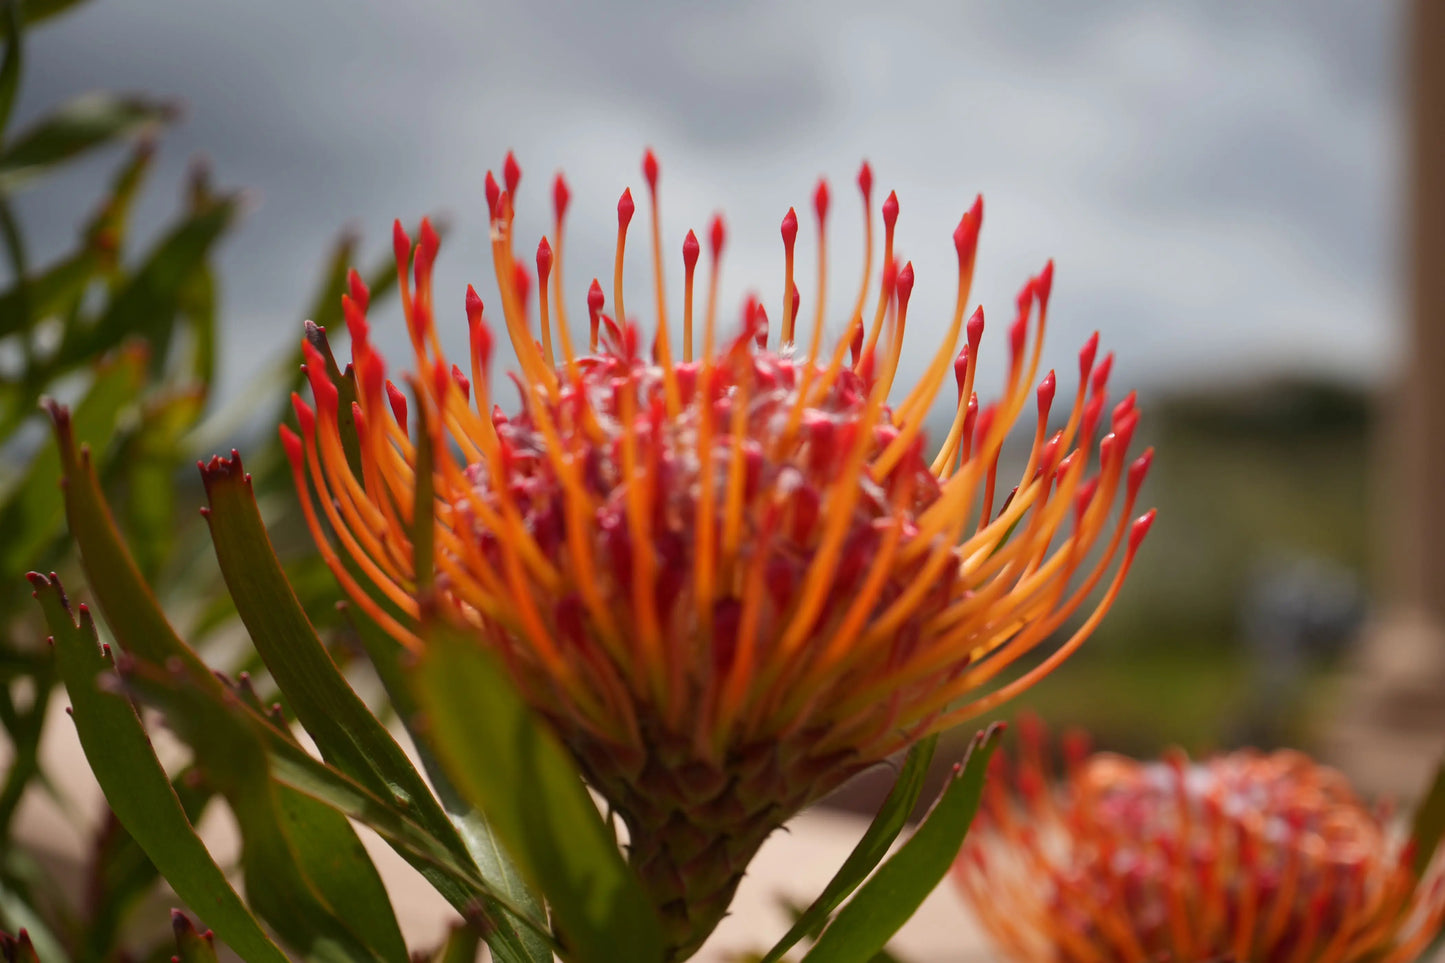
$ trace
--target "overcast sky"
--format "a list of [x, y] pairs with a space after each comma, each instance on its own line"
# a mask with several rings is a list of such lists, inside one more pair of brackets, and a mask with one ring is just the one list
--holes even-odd
[[[872, 160], [880, 186], [901, 196], [900, 248], [918, 271], [906, 366], [921, 369], [953, 302], [952, 227], [977, 191], [987, 206], [975, 293], [995, 322], [985, 350], [1001, 365], [1001, 331], [1017, 287], [1051, 255], [1058, 262], [1049, 360], [1063, 368], [1094, 327], [1118, 353], [1122, 378], [1147, 387], [1243, 378], [1261, 372], [1313, 370], [1375, 380], [1391, 371], [1400, 324], [1396, 274], [1400, 117], [1396, 4], [1343, 1], [1258, 4], [1118, 2], [876, 4], [827, 2], [681, 3], [656, 11], [634, 2], [571, 8], [539, 1], [491, 4], [338, 0], [98, 0], [33, 36], [21, 120], [59, 98], [97, 87], [143, 90], [184, 99], [187, 119], [169, 136], [141, 218], [152, 227], [171, 210], [188, 156], [208, 153], [220, 184], [250, 187], [255, 205], [223, 251], [226, 393], [294, 338], [325, 246], [344, 224], [363, 231], [371, 261], [387, 248], [391, 218], [446, 211], [455, 227], [438, 262], [438, 301], [453, 344], [464, 344], [464, 284], [488, 279], [483, 174], [514, 147], [523, 165], [519, 248], [529, 252], [549, 218], [548, 182], [563, 167], [575, 190], [568, 278], [575, 318], [591, 274], [610, 275], [616, 199], [623, 186], [641, 187], [640, 154], [650, 144], [662, 157], [664, 226], [679, 297], [681, 236], [721, 207], [732, 231], [724, 272], [727, 324], [745, 290], [760, 289], [776, 320], [783, 275], [778, 223], [790, 203], [805, 214], [819, 173], [834, 181], [834, 305], [855, 290], [861, 225], [852, 180], [860, 158]], [[41, 252], [66, 244], [96, 198], [96, 165], [83, 165], [26, 200], [21, 210]], [[644, 233], [634, 230], [629, 304], [652, 324]], [[799, 241], [805, 277], [812, 277], [811, 213]], [[396, 309], [373, 321], [402, 345]]]

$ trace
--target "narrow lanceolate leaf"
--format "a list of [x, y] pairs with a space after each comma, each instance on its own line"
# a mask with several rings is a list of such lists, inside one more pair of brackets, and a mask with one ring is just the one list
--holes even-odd
[[[461, 836], [393, 737], [353, 691], [318, 638], [274, 554], [238, 453], [227, 459], [214, 459], [202, 472], [210, 504], [207, 515], [222, 573], [242, 620], [278, 686], [326, 759], [385, 801], [385, 805], [418, 824], [470, 874], [478, 871]], [[430, 863], [413, 864], [463, 910], [468, 901], [487, 896], [474, 890], [461, 892]], [[525, 940], [510, 924], [500, 940], [517, 944], [499, 949], [499, 955], [510, 960], [528, 959], [516, 953]]]
[[52, 635], [56, 658], [72, 704], [72, 717], [91, 768], [118, 818], [182, 899], [206, 920], [243, 958], [264, 963], [285, 963], [286, 957], [262, 931], [192, 828], [131, 704], [123, 696], [100, 688], [96, 680], [113, 672], [108, 653], [100, 648], [93, 621], [84, 605], [80, 606], [80, 624], [74, 622], [59, 582], [33, 573], [31, 579]]
[[1423, 877], [1445, 835], [1445, 759], [1437, 769], [1432, 783], [1416, 810], [1413, 820], [1411, 837], [1415, 847], [1413, 869], [1417, 877]]
[[214, 945], [214, 939], [212, 931], [199, 932], [189, 918], [180, 910], [172, 910], [172, 923], [178, 954], [174, 959], [182, 963], [217, 963], [218, 959]]
[[[23, 0], [3, 0], [10, 6], [17, 7], [23, 15], [21, 29], [37, 24], [63, 13], [87, 0]], [[0, 28], [7, 36], [13, 27], [0, 20]]]
[[274, 783], [262, 745], [226, 711], [230, 694], [196, 654], [179, 639], [157, 604], [115, 528], [86, 450], [76, 448], [67, 411], [51, 406], [64, 472], [67, 516], [90, 584], [121, 647], [143, 661], [172, 668], [200, 695], [193, 747], [207, 777], [226, 798], [242, 829], [242, 864], [249, 902], [283, 939], [316, 960], [406, 961], [406, 950], [379, 875], [343, 815], [324, 807], [311, 811], [286, 799], [293, 790]]
[[483, 909], [496, 928], [486, 939], [498, 963], [552, 963], [553, 953], [548, 935], [537, 932], [525, 921], [547, 918], [542, 903], [528, 887], [511, 859], [507, 856], [488, 821], [455, 789], [450, 777], [416, 727], [419, 710], [401, 664], [404, 651], [401, 645], [375, 625], [366, 614], [343, 605], [371, 662], [385, 688], [392, 705], [407, 728], [436, 794], [460, 835], [488, 890], [497, 894], [498, 905], [483, 905]]
[[445, 941], [431, 957], [432, 963], [474, 963], [479, 947], [480, 939], [475, 930], [468, 926], [452, 928]]
[[586, 963], [656, 963], [664, 955], [657, 919], [563, 747], [533, 716], [493, 657], [472, 639], [435, 622], [427, 627], [425, 650], [414, 673], [415, 690], [426, 721], [425, 732], [458, 789], [483, 812], [524, 874], [547, 898], [565, 947], [564, 958]]
[[21, 70], [22, 53], [21, 6], [19, 0], [0, 0], [0, 20], [6, 32], [3, 64], [0, 64], [0, 144], [6, 130], [18, 89]]
[[[457, 859], [446, 845], [359, 782], [303, 750], [289, 731], [271, 719], [257, 701], [240, 692], [227, 709], [262, 741], [270, 758], [272, 775], [284, 786], [372, 828], [423, 873], [462, 914], [472, 915], [477, 907], [476, 900], [497, 897], [467, 861]], [[197, 739], [193, 721], [205, 715], [205, 709], [195, 703], [201, 698], [181, 677], [151, 665], [124, 658], [120, 669], [127, 689], [145, 703], [159, 709], [187, 741]], [[540, 914], [528, 920], [528, 924], [547, 937], [545, 922]]]
[[954, 860], [978, 807], [987, 766], [1002, 728], [996, 724], [975, 737], [962, 763], [955, 767], [954, 773], [935, 806], [907, 842], [864, 884], [823, 933], [811, 951], [804, 958], [804, 963], [867, 963], [905, 923], [946, 874]]
[[[54, 541], [64, 515], [64, 505], [60, 489], [61, 467], [58, 452], [48, 446], [38, 451], [24, 480], [0, 504], [0, 530], [6, 534], [0, 542], [0, 575], [17, 580], [27, 567], [37, 564], [47, 545]], [[118, 416], [130, 405], [144, 385], [145, 357], [142, 352], [130, 351], [98, 367], [95, 380], [73, 414], [74, 425], [103, 452], [107, 449], [116, 430]]]
[[770, 950], [760, 963], [777, 963], [801, 938], [817, 934], [828, 921], [832, 913], [867, 877], [884, 857], [904, 826], [918, 801], [937, 743], [936, 735], [915, 745], [909, 752], [890, 792], [871, 824], [838, 871], [814, 902], [800, 914], [785, 936]]
[[95, 92], [75, 98], [7, 141], [4, 149], [0, 151], [0, 188], [8, 191], [51, 168], [94, 149], [147, 128], [167, 123], [178, 113], [173, 105], [145, 98]]

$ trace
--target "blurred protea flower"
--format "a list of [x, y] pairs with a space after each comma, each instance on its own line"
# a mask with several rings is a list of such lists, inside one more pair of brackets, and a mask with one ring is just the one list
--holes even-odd
[[[723, 915], [748, 862], [770, 831], [853, 774], [926, 735], [982, 713], [1043, 676], [1088, 637], [1110, 606], [1153, 515], [1129, 521], [1151, 454], [1128, 460], [1138, 415], [1130, 394], [1104, 419], [1110, 356], [1096, 362], [1097, 334], [1079, 354], [1079, 387], [1054, 427], [1055, 373], [1038, 377], [1053, 267], [1025, 284], [1009, 326], [1003, 396], [981, 409], [974, 390], [984, 313], [965, 319], [983, 205], [977, 201], [957, 226], [958, 299], [946, 332], [919, 381], [893, 402], [915, 270], [893, 259], [897, 196], [883, 201], [884, 251], [876, 273], [872, 172], [860, 170], [866, 252], [858, 291], [836, 344], [825, 348], [827, 184], [817, 186], [817, 282], [811, 330], [801, 335], [793, 210], [782, 220], [783, 272], [776, 330], [760, 300], [749, 299], [740, 329], [725, 335], [716, 320], [723, 222], [712, 222], [706, 291], [696, 306], [700, 243], [691, 231], [681, 245], [685, 284], [679, 313], [665, 290], [654, 156], [646, 154], [655, 322], [650, 343], [624, 306], [624, 250], [635, 201], [622, 193], [610, 304], [596, 279], [588, 292], [586, 341], [570, 331], [562, 275], [566, 183], [554, 183], [555, 230], [536, 247], [536, 279], [514, 256], [513, 210], [521, 172], [509, 155], [502, 189], [488, 173], [492, 252], [503, 321], [518, 358], [519, 407], [504, 413], [489, 365], [494, 339], [475, 290], [465, 292], [471, 349], [456, 366], [440, 350], [431, 278], [439, 237], [425, 222], [417, 244], [395, 227], [400, 292], [414, 355], [409, 397], [392, 382], [367, 330], [367, 291], [354, 274], [345, 304], [358, 400], [346, 410], [314, 344], [305, 343], [315, 409], [297, 398], [301, 436], [282, 430], [316, 542], [350, 596], [407, 647], [420, 647], [423, 609], [446, 612], [502, 658], [527, 699], [547, 719], [630, 830], [629, 858], [657, 906], [677, 955], [697, 947]], [[959, 388], [951, 429], [933, 458], [925, 457], [921, 426], [950, 370]], [[968, 701], [1093, 601], [1071, 636], [1046, 661]], [[999, 483], [1000, 446], [1023, 416], [1038, 422], [1018, 481]], [[418, 480], [432, 487], [435, 518], [422, 571], [415, 570], [411, 519]], [[359, 441], [350, 464], [343, 436], [353, 422]]]
[[1140, 762], [1108, 753], [1089, 754], [1080, 734], [1063, 740], [1064, 776], [1056, 785], [1041, 725], [1035, 719], [1020, 719], [1021, 752], [1014, 766], [996, 754], [980, 815], [955, 864], [955, 880], [1000, 949], [1019, 963], [1078, 961], [1237, 961], [1241, 963], [1408, 963], [1420, 955], [1445, 919], [1445, 859], [1418, 876], [1415, 843], [1394, 832], [1388, 810], [1364, 806], [1342, 774], [1294, 751], [1237, 751], [1194, 764], [1177, 751], [1162, 761]]

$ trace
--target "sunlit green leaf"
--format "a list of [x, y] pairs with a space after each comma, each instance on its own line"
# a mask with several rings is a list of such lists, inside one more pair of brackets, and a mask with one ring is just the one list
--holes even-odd
[[109, 656], [101, 651], [93, 622], [85, 606], [80, 607], [80, 624], [75, 623], [58, 581], [31, 575], [54, 642], [56, 657], [72, 703], [72, 715], [86, 757], [114, 812], [181, 897], [247, 959], [285, 963], [285, 956], [266, 936], [227, 881], [193, 829], [167, 775], [153, 753], [150, 742], [131, 704], [122, 696], [99, 688], [97, 679], [112, 672]]
[[225, 687], [174, 632], [136, 568], [112, 522], [87, 452], [76, 448], [67, 414], [59, 408], [52, 410], [64, 468], [67, 515], [90, 584], [122, 649], [156, 666], [166, 666], [185, 677], [188, 689], [206, 698], [199, 700], [193, 749], [208, 778], [226, 798], [242, 829], [242, 863], [250, 904], [287, 941], [314, 959], [403, 961], [407, 958], [380, 878], [343, 816], [325, 807], [290, 806], [285, 794], [295, 792], [272, 781], [265, 753], [254, 734], [229, 714]]
[[590, 963], [661, 961], [663, 950], [657, 920], [636, 879], [623, 860], [612, 833], [602, 819], [565, 750], [533, 716], [493, 657], [473, 640], [435, 622], [426, 630], [426, 645], [413, 676], [418, 700], [426, 717], [428, 736], [459, 790], [483, 812], [523, 872], [547, 898], [570, 959]]
[[817, 898], [798, 917], [787, 933], [763, 959], [763, 963], [776, 963], [803, 937], [816, 935], [828, 921], [834, 911], [863, 881], [885, 856], [917, 804], [937, 743], [936, 735], [915, 745], [909, 752], [890, 792], [866, 831], [838, 871]]
[[979, 804], [988, 762], [996, 746], [1001, 727], [993, 726], [976, 736], [938, 801], [912, 836], [890, 857], [841, 910], [804, 959], [804, 963], [868, 963], [913, 914], [944, 877], [954, 861]]

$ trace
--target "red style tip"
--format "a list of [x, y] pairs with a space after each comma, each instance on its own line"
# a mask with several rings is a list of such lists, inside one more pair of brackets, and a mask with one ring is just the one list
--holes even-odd
[[882, 211], [884, 222], [886, 229], [891, 230], [894, 228], [899, 214], [899, 203], [895, 191], [889, 194], [882, 207]]
[[485, 194], [488, 205], [490, 218], [495, 221], [500, 215], [499, 204], [501, 189], [497, 182], [493, 173], [489, 169], [485, 177]]
[[629, 188], [624, 190], [619, 200], [617, 209], [618, 213], [619, 229], [625, 232], [635, 211], [635, 205]]
[[800, 295], [798, 287], [795, 283], [792, 288], [792, 315], [795, 320], [797, 319], [800, 306]]
[[987, 439], [997, 412], [997, 404], [991, 404], [979, 413], [976, 419], [975, 426], [976, 436], [981, 442]]
[[399, 268], [404, 270], [410, 258], [411, 242], [399, 219], [394, 221], [393, 232], [393, 244], [395, 258]]
[[1035, 284], [1036, 294], [1042, 310], [1046, 309], [1049, 301], [1054, 273], [1054, 261], [1050, 258], [1037, 278]]
[[303, 437], [312, 437], [315, 432], [315, 411], [298, 393], [293, 392], [291, 396], [292, 405], [297, 415], [299, 426]]
[[1041, 420], [1046, 419], [1054, 399], [1056, 388], [1056, 376], [1054, 371], [1050, 370], [1042, 380], [1037, 390], [1038, 409]]
[[1087, 381], [1093, 366], [1096, 356], [1099, 343], [1099, 333], [1095, 331], [1079, 353], [1079, 365], [1081, 382]]
[[424, 255], [428, 269], [434, 261], [437, 252], [439, 248], [440, 240], [429, 219], [424, 217], [420, 224], [419, 247], [419, 254]]
[[913, 265], [909, 260], [897, 274], [896, 283], [896, 294], [898, 299], [900, 311], [906, 308], [914, 283], [915, 278]]
[[856, 367], [859, 361], [864, 341], [864, 328], [861, 322], [854, 325], [850, 340], [851, 362]]
[[587, 301], [590, 314], [594, 317], [601, 312], [605, 304], [605, 297], [598, 279], [594, 278], [589, 288]]
[[369, 305], [369, 290], [357, 271], [353, 267], [348, 274], [348, 286], [351, 299], [364, 314], [367, 310]]
[[1075, 508], [1076, 525], [1080, 522], [1093, 500], [1099, 485], [1099, 477], [1095, 476], [1082, 482], [1075, 497]]
[[690, 229], [684, 240], [682, 250], [685, 266], [688, 271], [692, 271], [695, 267], [700, 253], [700, 245], [694, 232]]
[[786, 249], [791, 250], [794, 245], [798, 228], [798, 222], [795, 210], [791, 206], [782, 220], [781, 225], [781, 234]]
[[522, 172], [513, 152], [509, 150], [505, 158], [503, 166], [503, 175], [507, 193], [515, 200], [515, 194], [521, 178]]
[[387, 397], [397, 423], [405, 434], [408, 429], [408, 403], [405, 396], [389, 379], [385, 385]]
[[489, 368], [490, 360], [494, 345], [492, 333], [488, 325], [483, 322], [479, 313], [476, 323], [471, 328], [471, 335], [473, 351], [478, 359], [480, 368], [484, 378]]
[[537, 274], [540, 285], [545, 286], [549, 277], [553, 259], [553, 251], [546, 237], [542, 237], [539, 243], [536, 256]]
[[985, 319], [983, 308], [980, 304], [968, 321], [966, 327], [967, 342], [971, 350], [976, 352], [984, 331]]
[[965, 345], [958, 354], [954, 363], [954, 370], [959, 397], [959, 402], [963, 403], [963, 393], [971, 350], [969, 345]]
[[1131, 463], [1128, 474], [1127, 485], [1128, 496], [1131, 500], [1137, 493], [1151, 468], [1155, 450], [1151, 447], [1146, 449], [1142, 454]]
[[300, 471], [303, 462], [303, 444], [301, 438], [287, 425], [283, 423], [279, 427], [278, 432], [287, 458], [294, 470]]
[[865, 160], [861, 165], [857, 178], [857, 182], [865, 203], [870, 202], [873, 184], [873, 174], [870, 164]]
[[1017, 359], [1022, 352], [1026, 341], [1028, 324], [1028, 316], [1026, 312], [1020, 315], [1010, 328], [1009, 335], [1011, 358]]
[[553, 199], [556, 218], [560, 222], [564, 217], [570, 201], [570, 192], [563, 176], [559, 171], [554, 180], [553, 191]]
[[820, 226], [825, 222], [830, 203], [830, 193], [826, 179], [820, 178], [814, 196], [814, 207]]
[[712, 220], [709, 231], [710, 241], [710, 251], [711, 257], [715, 261], [720, 257], [725, 241], [725, 226], [721, 214], [716, 214]]
[[655, 153], [649, 147], [644, 153], [642, 169], [650, 190], [655, 196], [659, 174], [659, 165]]
[[1091, 386], [1092, 392], [1096, 395], [1101, 394], [1107, 384], [1114, 360], [1114, 353], [1109, 351], [1093, 372]]
[[457, 365], [453, 364], [451, 371], [452, 378], [454, 382], [461, 390], [464, 400], [470, 401], [470, 383]]
[[521, 308], [525, 313], [532, 284], [531, 275], [521, 263], [514, 263], [513, 282], [514, 288]]
[[890, 259], [884, 266], [882, 280], [882, 286], [886, 297], [891, 297], [894, 291], [896, 284], [898, 272], [898, 268], [896, 260]]
[[468, 283], [465, 300], [466, 312], [470, 327], [480, 324], [484, 310], [483, 302], [472, 285]]
[[1127, 415], [1135, 409], [1137, 397], [1137, 393], [1132, 391], [1115, 406], [1111, 414], [1111, 425], [1117, 426]]
[[1157, 509], [1151, 509], [1132, 523], [1129, 535], [1129, 553], [1132, 554], [1137, 551], [1140, 544], [1147, 535], [1154, 522], [1157, 513]]

